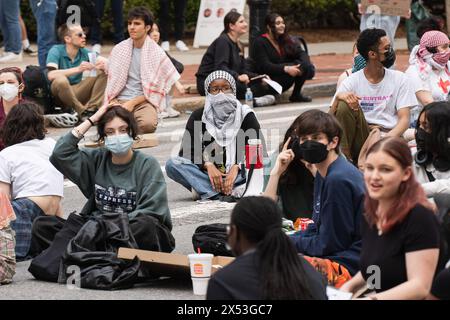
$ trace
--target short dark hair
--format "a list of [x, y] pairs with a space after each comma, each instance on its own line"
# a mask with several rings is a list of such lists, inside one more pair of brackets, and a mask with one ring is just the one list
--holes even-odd
[[23, 82], [23, 74], [21, 69], [17, 67], [5, 67], [7, 68], [0, 69], [0, 74], [6, 73], [10, 73], [14, 74], [14, 75], [19, 83], [20, 84], [24, 83]]
[[44, 114], [43, 109], [37, 104], [28, 102], [24, 103], [20, 103], [14, 106], [8, 114], [0, 131], [0, 136], [6, 147], [31, 140], [36, 139], [43, 140], [46, 134]]
[[332, 115], [322, 111], [318, 110], [308, 110], [300, 115], [295, 121], [296, 127], [293, 133], [299, 138], [306, 135], [320, 133], [324, 133], [327, 137], [330, 143], [334, 137], [338, 137], [338, 142], [335, 150], [339, 154], [339, 146], [342, 134], [342, 129], [337, 119]]
[[138, 126], [133, 114], [119, 105], [113, 105], [108, 110], [102, 117], [99, 121], [97, 126], [98, 134], [98, 141], [103, 141], [106, 135], [105, 132], [105, 127], [107, 123], [111, 121], [116, 117], [118, 117], [127, 123], [128, 127], [128, 134], [134, 139], [136, 139], [138, 132]]
[[147, 8], [144, 6], [139, 6], [131, 9], [128, 13], [127, 21], [130, 21], [135, 19], [139, 19], [143, 20], [145, 25], [149, 25], [151, 27], [153, 26], [154, 20], [152, 12]]
[[65, 39], [64, 38], [71, 35], [71, 27], [76, 26], [80, 26], [80, 27], [82, 26], [78, 24], [74, 24], [70, 26], [66, 24], [62, 24], [58, 29], [57, 31], [58, 37], [62, 43], [65, 43]]
[[386, 36], [386, 32], [384, 30], [375, 28], [370, 28], [372, 29], [367, 29], [362, 32], [359, 36], [357, 42], [357, 48], [360, 55], [368, 62], [368, 57], [369, 51], [377, 51], [380, 40], [382, 37]]
[[228, 33], [230, 30], [230, 24], [235, 24], [243, 14], [240, 13], [235, 10], [231, 10], [225, 15], [224, 20], [224, 33]]

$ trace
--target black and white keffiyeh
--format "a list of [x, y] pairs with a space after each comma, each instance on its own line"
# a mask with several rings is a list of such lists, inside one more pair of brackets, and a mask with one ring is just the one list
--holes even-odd
[[[205, 82], [206, 100], [202, 118], [202, 122], [205, 123], [206, 129], [215, 140], [218, 145], [226, 148], [226, 167], [227, 173], [235, 162], [236, 154], [236, 138], [243, 121], [249, 112], [254, 112], [248, 105], [242, 105], [236, 97], [236, 85], [235, 80], [232, 75], [222, 69], [211, 73], [206, 79]], [[209, 92], [209, 87], [212, 82], [218, 79], [224, 79], [229, 83], [232, 89], [233, 93], [221, 93], [214, 95]]]

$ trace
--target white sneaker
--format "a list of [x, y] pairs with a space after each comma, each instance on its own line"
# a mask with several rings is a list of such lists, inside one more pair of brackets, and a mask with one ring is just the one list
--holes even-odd
[[172, 108], [172, 106], [168, 106], [166, 109], [165, 113], [167, 113], [169, 118], [174, 118], [179, 116], [180, 114], [180, 112]]
[[159, 117], [163, 119], [168, 118], [169, 118], [169, 116], [168, 112], [164, 111], [162, 111], [159, 116]]
[[169, 41], [164, 41], [161, 43], [161, 47], [164, 51], [169, 52], [170, 50], [170, 45]]
[[261, 97], [254, 98], [254, 103], [255, 107], [260, 107], [272, 105], [274, 104], [276, 100], [274, 96], [272, 95], [265, 95]]
[[18, 54], [16, 54], [12, 52], [5, 52], [3, 56], [0, 59], [0, 63], [5, 63], [18, 62], [22, 62], [23, 58], [22, 57], [22, 52], [21, 52]]
[[92, 47], [92, 52], [96, 52], [99, 56], [101, 54], [101, 50], [102, 46], [99, 44], [94, 44]]
[[180, 51], [188, 51], [189, 49], [186, 45], [182, 40], [178, 40], [176, 43], [176, 48]]

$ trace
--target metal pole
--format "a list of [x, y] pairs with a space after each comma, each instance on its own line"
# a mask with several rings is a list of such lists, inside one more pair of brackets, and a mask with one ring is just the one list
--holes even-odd
[[252, 54], [253, 40], [257, 37], [266, 32], [265, 18], [269, 11], [270, 3], [271, 5], [271, 0], [246, 0], [250, 8], [250, 21], [249, 44], [249, 51], [251, 56]]

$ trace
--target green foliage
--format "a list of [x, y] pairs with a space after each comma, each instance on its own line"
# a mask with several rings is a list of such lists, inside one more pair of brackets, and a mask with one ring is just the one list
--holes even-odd
[[355, 28], [358, 24], [356, 17], [357, 11], [357, 7], [354, 0], [272, 0], [271, 10], [278, 13], [284, 17], [290, 29], [311, 28], [328, 28], [332, 27], [341, 28]]
[[[129, 9], [138, 6], [145, 6], [151, 10], [157, 22], [159, 7], [159, 0], [124, 0], [124, 17], [125, 23]], [[36, 23], [30, 7], [29, 6], [29, 1], [21, 1], [21, 13], [27, 27], [28, 35], [30, 39], [35, 40], [36, 34]], [[196, 29], [195, 28], [198, 15], [198, 9], [200, 5], [200, 0], [188, 0], [188, 3], [186, 13], [186, 27], [187, 31]], [[105, 39], [111, 38], [113, 29], [110, 1], [106, 1], [104, 15], [102, 21], [102, 25], [103, 35]]]
[[[353, 28], [357, 27], [357, 22], [356, 18], [357, 9], [354, 0], [272, 0], [271, 10], [278, 13], [284, 17], [290, 29], [293, 30], [305, 28], [328, 28], [332, 27], [341, 28]], [[186, 16], [186, 31], [190, 32], [194, 32], [199, 10], [200, 0], [188, 0]], [[36, 25], [34, 17], [29, 6], [29, 1], [21, 1], [21, 9], [22, 15], [28, 30], [29, 39], [35, 40], [36, 30]], [[158, 22], [159, 0], [125, 0], [124, 11], [125, 19], [129, 9], [133, 7], [141, 5], [146, 6], [151, 10]], [[106, 1], [105, 12], [102, 22], [103, 35], [105, 39], [110, 39], [112, 35], [112, 16], [111, 12], [110, 1]]]

